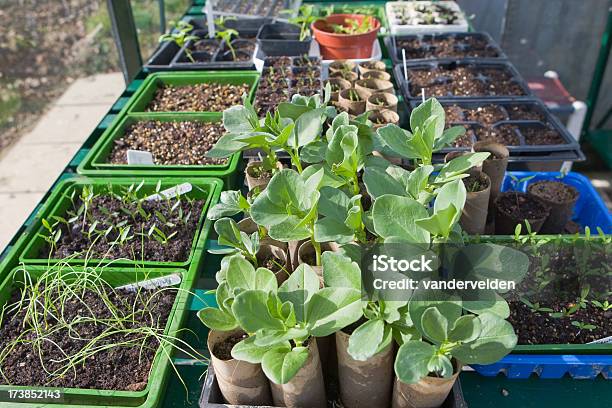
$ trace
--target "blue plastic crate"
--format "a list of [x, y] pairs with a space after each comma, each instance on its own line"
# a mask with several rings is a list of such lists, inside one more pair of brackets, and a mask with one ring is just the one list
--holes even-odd
[[[576, 188], [580, 194], [579, 198], [575, 206], [572, 220], [580, 225], [582, 230], [587, 226], [590, 228], [592, 234], [597, 234], [597, 227], [599, 227], [607, 234], [612, 234], [612, 216], [602, 199], [592, 185], [588, 178], [578, 173], [572, 172], [568, 173], [565, 177], [560, 178], [561, 173], [557, 172], [508, 172], [502, 185], [501, 191], [510, 191], [512, 190], [526, 192], [528, 184], [543, 180], [554, 180], [561, 181]], [[534, 177], [518, 184], [512, 179], [511, 175], [520, 180], [532, 176]]]
[[561, 378], [567, 374], [575, 379], [593, 379], [600, 375], [605, 379], [612, 380], [612, 355], [530, 355], [510, 354], [498, 362], [490, 365], [470, 365], [475, 371], [484, 376], [496, 376], [500, 373], [504, 374], [510, 379], [526, 379], [535, 374], [542, 379], [557, 379]]

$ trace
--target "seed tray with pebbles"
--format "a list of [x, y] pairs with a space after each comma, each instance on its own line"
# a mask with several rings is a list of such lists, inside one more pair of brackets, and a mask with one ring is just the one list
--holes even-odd
[[[458, 125], [466, 126], [466, 135], [457, 140], [454, 147], [443, 149], [443, 152], [459, 150], [469, 150], [475, 141], [490, 140], [506, 145], [512, 154], [535, 152], [568, 151], [577, 148], [577, 144], [567, 130], [547, 109], [540, 101], [507, 101], [493, 102], [482, 100], [481, 101], [459, 102], [446, 101], [442, 102], [446, 115], [447, 127]], [[411, 106], [413, 110], [421, 101], [412, 101]]]
[[254, 105], [260, 116], [264, 116], [266, 112], [274, 110], [281, 102], [288, 101], [295, 94], [300, 94], [306, 96], [310, 96], [321, 92], [322, 86], [321, 74], [322, 70], [320, 58], [316, 58], [305, 56], [298, 57], [266, 57], [261, 76], [255, 96], [255, 101]]
[[424, 89], [426, 97], [435, 97], [441, 100], [464, 100], [478, 98], [503, 99], [531, 97], [531, 92], [521, 76], [511, 64], [506, 62], [442, 61], [427, 63], [407, 63], [408, 80], [405, 79], [403, 65], [399, 64], [395, 66], [396, 81], [400, 82], [406, 99], [421, 99], [422, 89]]
[[404, 35], [422, 33], [445, 32], [467, 32], [469, 28], [468, 23], [459, 6], [453, 1], [419, 1], [397, 2], [386, 2], [385, 7], [390, 29], [392, 35]]
[[216, 15], [223, 15], [243, 17], [261, 16], [264, 17], [288, 18], [295, 17], [302, 1], [290, 0], [291, 1], [283, 0], [212, 0], [213, 13]]
[[393, 36], [385, 37], [385, 43], [392, 59], [394, 64], [403, 64], [402, 49], [404, 49], [406, 54], [406, 60], [412, 62], [416, 60], [449, 59], [483, 58], [500, 60], [508, 58], [487, 32], [472, 32], [470, 33], [451, 33], [425, 34], [402, 36]]
[[[205, 223], [205, 215], [210, 204], [217, 201], [222, 185], [221, 180], [210, 178], [124, 178], [73, 178], [60, 183], [52, 192], [42, 213], [33, 226], [33, 232], [20, 258], [20, 262], [27, 264], [54, 264], [63, 258], [72, 264], [94, 264], [111, 262], [115, 265], [130, 265], [180, 267], [189, 266], [206, 239], [209, 223]], [[155, 200], [155, 194], [162, 197]]]
[[127, 113], [135, 115], [148, 115], [152, 113], [163, 115], [186, 114], [193, 114], [209, 112], [222, 113], [225, 109], [242, 103], [242, 97], [245, 92], [251, 101], [259, 75], [256, 71], [206, 71], [204, 72], [176, 72], [158, 73], [148, 76], [139, 89], [130, 99], [127, 104]]

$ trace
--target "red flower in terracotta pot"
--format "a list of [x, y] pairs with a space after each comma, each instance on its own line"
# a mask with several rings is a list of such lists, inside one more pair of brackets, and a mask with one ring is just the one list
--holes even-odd
[[372, 46], [377, 37], [377, 33], [380, 28], [380, 22], [375, 18], [371, 16], [356, 14], [335, 14], [314, 22], [311, 27], [316, 40], [319, 44], [323, 59], [347, 59], [370, 58], [372, 53]]

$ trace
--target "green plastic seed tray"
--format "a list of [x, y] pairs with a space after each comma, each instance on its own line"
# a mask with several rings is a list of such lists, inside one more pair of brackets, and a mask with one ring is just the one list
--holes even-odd
[[154, 113], [161, 115], [175, 115], [178, 113], [187, 117], [190, 115], [197, 115], [204, 112], [145, 112], [146, 108], [153, 98], [156, 91], [160, 86], [168, 85], [175, 86], [181, 86], [207, 83], [230, 84], [236, 85], [243, 84], [249, 84], [249, 99], [252, 103], [259, 76], [259, 73], [255, 71], [188, 71], [184, 72], [176, 72], [154, 73], [146, 78], [143, 83], [130, 99], [122, 112], [126, 112], [130, 114], [137, 115]]
[[[45, 205], [45, 211], [40, 212], [28, 234], [29, 240], [23, 252], [20, 256], [20, 262], [27, 264], [55, 264], [61, 259], [48, 259], [40, 254], [46, 250], [44, 248], [48, 245], [42, 236], [46, 232], [42, 222], [42, 218], [52, 220], [54, 215], [63, 217], [72, 204], [70, 197], [74, 190], [77, 198], [85, 185], [89, 185], [93, 187], [94, 194], [108, 192], [111, 187], [118, 193], [121, 187], [126, 188], [132, 185], [137, 186], [140, 182], [144, 182], [137, 194], [143, 197], [154, 194], [159, 181], [162, 190], [168, 189], [184, 183], [192, 184], [192, 190], [184, 195], [187, 197], [206, 200], [201, 212], [198, 216], [198, 223], [188, 258], [184, 261], [170, 262], [119, 259], [111, 261], [114, 266], [127, 266], [137, 264], [147, 267], [166, 267], [194, 269], [192, 273], [196, 273], [195, 269], [201, 261], [211, 223], [206, 217], [207, 209], [218, 201], [223, 184], [221, 180], [213, 178], [93, 178], [78, 177], [63, 181], [54, 189]], [[72, 264], [84, 264], [86, 260], [85, 256], [69, 258], [68, 262]], [[110, 260], [88, 259], [88, 263], [98, 262], [103, 263], [110, 263]]]
[[[122, 391], [66, 388], [60, 389], [63, 393], [62, 398], [58, 399], [57, 404], [47, 399], [44, 404], [36, 404], [28, 399], [28, 403], [0, 402], [0, 407], [33, 407], [48, 406], [83, 407], [106, 406], [147, 407], [157, 407], [163, 399], [166, 387], [172, 370], [170, 357], [173, 353], [172, 347], [164, 343], [157, 352], [152, 364], [147, 385], [143, 391]], [[183, 278], [180, 283], [176, 298], [170, 312], [164, 334], [176, 337], [181, 329], [188, 311], [189, 293], [194, 282], [186, 277], [186, 271], [178, 269], [168, 269], [142, 268], [134, 266], [130, 268], [118, 268], [112, 267], [104, 268], [101, 273], [102, 278], [114, 287], [168, 275], [179, 272]], [[13, 269], [0, 286], [0, 305], [5, 305], [10, 298], [13, 291], [19, 288], [19, 282], [23, 282], [24, 268], [33, 279], [39, 278], [48, 267], [30, 265]], [[0, 392], [3, 396], [7, 396], [9, 390], [28, 390], [34, 387], [0, 385]], [[83, 266], [75, 266], [73, 270], [82, 271]], [[45, 389], [40, 386], [35, 389]], [[54, 391], [59, 388], [49, 388]], [[65, 266], [51, 266], [65, 268]]]
[[125, 135], [126, 128], [137, 121], [155, 120], [166, 122], [195, 121], [207, 122], [222, 122], [222, 113], [212, 113], [194, 114], [186, 117], [182, 114], [162, 115], [152, 113], [144, 115], [125, 115], [123, 119], [105, 133], [88, 153], [77, 168], [78, 173], [87, 176], [107, 177], [107, 176], [130, 177], [136, 176], [177, 177], [212, 177], [221, 178], [227, 186], [233, 186], [241, 157], [239, 153], [233, 155], [223, 164], [191, 165], [140, 165], [114, 164], [108, 163], [108, 158], [117, 139]]

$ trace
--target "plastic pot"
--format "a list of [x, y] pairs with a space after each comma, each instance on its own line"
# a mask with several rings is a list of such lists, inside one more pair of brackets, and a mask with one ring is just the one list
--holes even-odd
[[527, 192], [532, 195], [537, 197], [546, 203], [550, 208], [550, 213], [544, 224], [540, 230], [540, 233], [551, 234], [563, 233], [565, 226], [571, 218], [573, 213], [574, 207], [580, 195], [578, 191], [573, 187], [559, 181], [554, 181], [539, 181], [528, 185]]
[[370, 95], [362, 89], [356, 89], [353, 88], [340, 91], [338, 101], [339, 106], [350, 114], [354, 115], [358, 115], [365, 112], [366, 103], [367, 97]]
[[390, 110], [397, 113], [398, 98], [394, 94], [386, 92], [374, 92], [367, 98], [366, 105], [366, 110], [369, 111], [386, 110]]
[[326, 83], [329, 83], [333, 85], [337, 85], [340, 89], [339, 91], [332, 91], [331, 96], [331, 100], [334, 101], [338, 101], [340, 91], [346, 89], [350, 89], [352, 85], [351, 86], [351, 82], [345, 79], [338, 77], [332, 77], [327, 80]]
[[311, 36], [304, 40], [300, 40], [300, 33], [301, 29], [298, 25], [280, 22], [266, 24], [262, 25], [256, 37], [261, 51], [268, 56], [298, 56], [308, 54], [312, 40]]
[[263, 372], [260, 364], [254, 364], [243, 361], [233, 359], [223, 360], [217, 357], [213, 351], [216, 345], [220, 344], [228, 338], [241, 332], [240, 330], [225, 332], [210, 330], [207, 343], [211, 358], [211, 363], [215, 370], [219, 387], [224, 398], [229, 404], [236, 405], [244, 404], [247, 405], [268, 405], [271, 401], [270, 389], [267, 378]]
[[[486, 173], [477, 171], [472, 171], [469, 178], [477, 178], [480, 184], [481, 189], [477, 191], [468, 191], [464, 208], [460, 220], [460, 225], [467, 233], [472, 235], [477, 234], [484, 234], [487, 219], [491, 182]], [[469, 179], [463, 179], [464, 183]]]
[[369, 70], [361, 74], [362, 79], [375, 79], [389, 81], [391, 80], [391, 76], [388, 72], [384, 71], [373, 70]]
[[389, 110], [378, 110], [371, 113], [369, 118], [373, 123], [373, 127], [376, 129], [387, 125], [388, 124], [399, 124], [399, 116], [396, 112]]
[[[377, 33], [380, 28], [380, 23], [375, 17], [356, 14], [334, 14], [323, 19], [313, 22], [311, 26], [315, 38], [319, 44], [321, 53], [323, 59], [350, 59], [371, 58], [373, 43], [377, 38]], [[361, 34], [338, 34], [333, 32], [332, 24], [348, 26], [347, 19], [355, 20], [360, 24], [365, 19], [371, 19], [371, 24], [373, 28], [368, 32]]]
[[461, 370], [460, 366], [454, 361], [455, 370], [453, 375], [449, 378], [441, 378], [428, 376], [413, 384], [402, 383], [397, 377], [394, 384], [392, 400], [392, 408], [436, 408], [441, 406], [447, 398], [455, 383]]
[[273, 399], [275, 406], [291, 408], [327, 408], [327, 402], [320, 359], [316, 341], [311, 338], [308, 344], [308, 349], [309, 353], [307, 361], [292, 379], [288, 382], [284, 384], [277, 384], [270, 382]]
[[365, 361], [354, 360], [348, 352], [349, 341], [350, 335], [342, 331], [338, 331], [335, 335], [336, 349], [338, 361], [338, 368], [340, 393], [343, 406], [349, 408], [388, 407], [390, 403], [394, 376], [393, 367], [394, 361], [393, 342], [380, 352]]
[[[550, 208], [542, 201], [536, 197], [525, 193], [513, 191], [508, 191], [498, 195], [495, 201], [495, 233], [499, 235], [511, 235], [515, 233], [516, 224], [521, 224], [522, 232], [526, 232], [527, 230], [525, 221], [528, 221], [532, 232], [539, 232], [550, 212]], [[510, 202], [512, 205], [516, 199], [518, 208], [528, 205], [532, 207], [535, 213], [529, 217], [527, 219], [514, 209], [508, 209], [501, 203]]]
[[363, 79], [355, 81], [355, 89], [361, 89], [368, 98], [371, 94], [379, 92], [393, 93], [393, 83], [389, 81], [376, 79]]

